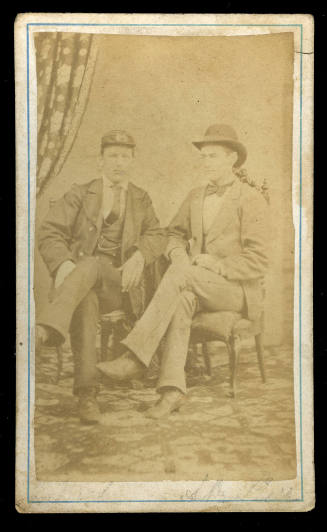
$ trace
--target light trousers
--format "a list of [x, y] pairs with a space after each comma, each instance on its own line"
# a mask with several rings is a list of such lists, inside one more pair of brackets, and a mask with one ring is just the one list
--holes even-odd
[[129, 349], [147, 366], [148, 366], [162, 339], [164, 340], [159, 379], [157, 387], [158, 391], [165, 387], [175, 387], [186, 393], [185, 371], [184, 370], [188, 351], [188, 347], [193, 316], [198, 311], [232, 311], [241, 312], [244, 305], [244, 294], [240, 283], [226, 280], [224, 277], [199, 266], [192, 266], [186, 267], [185, 274], [187, 280], [185, 288], [179, 289], [179, 275], [176, 275], [176, 266], [170, 266], [163, 278], [152, 300], [143, 315], [129, 334], [122, 342]]

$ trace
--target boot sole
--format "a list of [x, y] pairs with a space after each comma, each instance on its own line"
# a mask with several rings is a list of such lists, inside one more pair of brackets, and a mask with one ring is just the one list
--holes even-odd
[[157, 417], [153, 416], [151, 416], [151, 413], [147, 414], [146, 412], [144, 416], [150, 419], [158, 420], [163, 419], [167, 417], [171, 414], [180, 410], [184, 403], [185, 405], [186, 400], [183, 399], [179, 401], [179, 404], [178, 404], [168, 411], [162, 415]]
[[101, 368], [99, 364], [95, 367], [100, 371], [102, 375], [109, 379], [113, 381], [120, 382], [128, 381], [134, 379], [140, 378], [144, 375], [144, 371], [139, 371], [131, 374], [127, 376], [119, 376], [113, 373], [111, 373]]

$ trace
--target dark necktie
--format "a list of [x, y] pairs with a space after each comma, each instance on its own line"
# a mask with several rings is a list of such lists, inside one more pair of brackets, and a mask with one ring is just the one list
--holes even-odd
[[113, 203], [111, 211], [107, 217], [106, 216], [105, 223], [108, 224], [112, 224], [116, 221], [118, 220], [120, 213], [120, 207], [121, 193], [122, 187], [119, 185], [115, 185], [112, 187], [113, 197]]

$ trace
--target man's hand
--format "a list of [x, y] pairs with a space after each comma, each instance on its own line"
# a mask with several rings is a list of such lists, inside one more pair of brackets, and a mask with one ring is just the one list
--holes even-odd
[[63, 262], [58, 269], [57, 272], [54, 285], [56, 290], [59, 286], [60, 286], [68, 275], [74, 270], [76, 266], [74, 262], [68, 260], [64, 262]]
[[192, 263], [194, 265], [196, 265], [204, 268], [214, 272], [220, 275], [224, 276], [224, 270], [223, 266], [220, 261], [209, 254], [199, 254], [193, 258]]
[[169, 257], [171, 261], [171, 265], [169, 269], [170, 273], [173, 277], [176, 284], [181, 291], [185, 289], [187, 284], [187, 273], [189, 269], [191, 264], [190, 259], [184, 248], [176, 247], [170, 252]]
[[138, 250], [118, 269], [122, 271], [122, 292], [129, 292], [131, 289], [136, 287], [140, 283], [142, 274], [144, 269], [145, 260], [141, 252]]
[[190, 265], [190, 261], [189, 257], [186, 252], [183, 248], [177, 248], [179, 247], [172, 249], [169, 256], [171, 261], [172, 265], [177, 265], [183, 267], [187, 267]]
[[173, 263], [169, 268], [167, 271], [173, 279], [177, 286], [181, 291], [185, 289], [187, 285], [188, 277], [188, 271], [190, 267], [190, 263], [189, 262], [185, 265], [184, 265], [180, 263]]

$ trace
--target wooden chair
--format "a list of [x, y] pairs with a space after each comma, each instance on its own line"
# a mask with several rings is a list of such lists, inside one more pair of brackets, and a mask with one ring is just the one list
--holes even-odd
[[235, 398], [237, 391], [237, 373], [240, 356], [241, 346], [242, 340], [254, 336], [258, 363], [263, 384], [266, 380], [264, 362], [264, 349], [263, 342], [264, 320], [264, 314], [262, 313], [259, 320], [253, 321], [244, 318], [240, 313], [228, 311], [222, 311], [218, 312], [201, 312], [197, 313], [192, 323], [191, 338], [191, 350], [194, 354], [194, 348], [196, 344], [201, 344], [204, 360], [206, 372], [209, 376], [212, 374], [212, 367], [207, 342], [216, 341], [220, 341], [225, 343], [229, 355], [230, 377], [230, 396]]
[[[100, 341], [100, 361], [112, 360], [112, 359], [116, 358], [116, 350], [119, 343], [122, 338], [122, 331], [124, 332], [123, 336], [126, 336], [130, 330], [132, 326], [125, 311], [121, 310], [116, 310], [109, 313], [103, 314], [100, 315], [99, 325]], [[108, 349], [108, 345], [110, 345], [110, 350]]]

